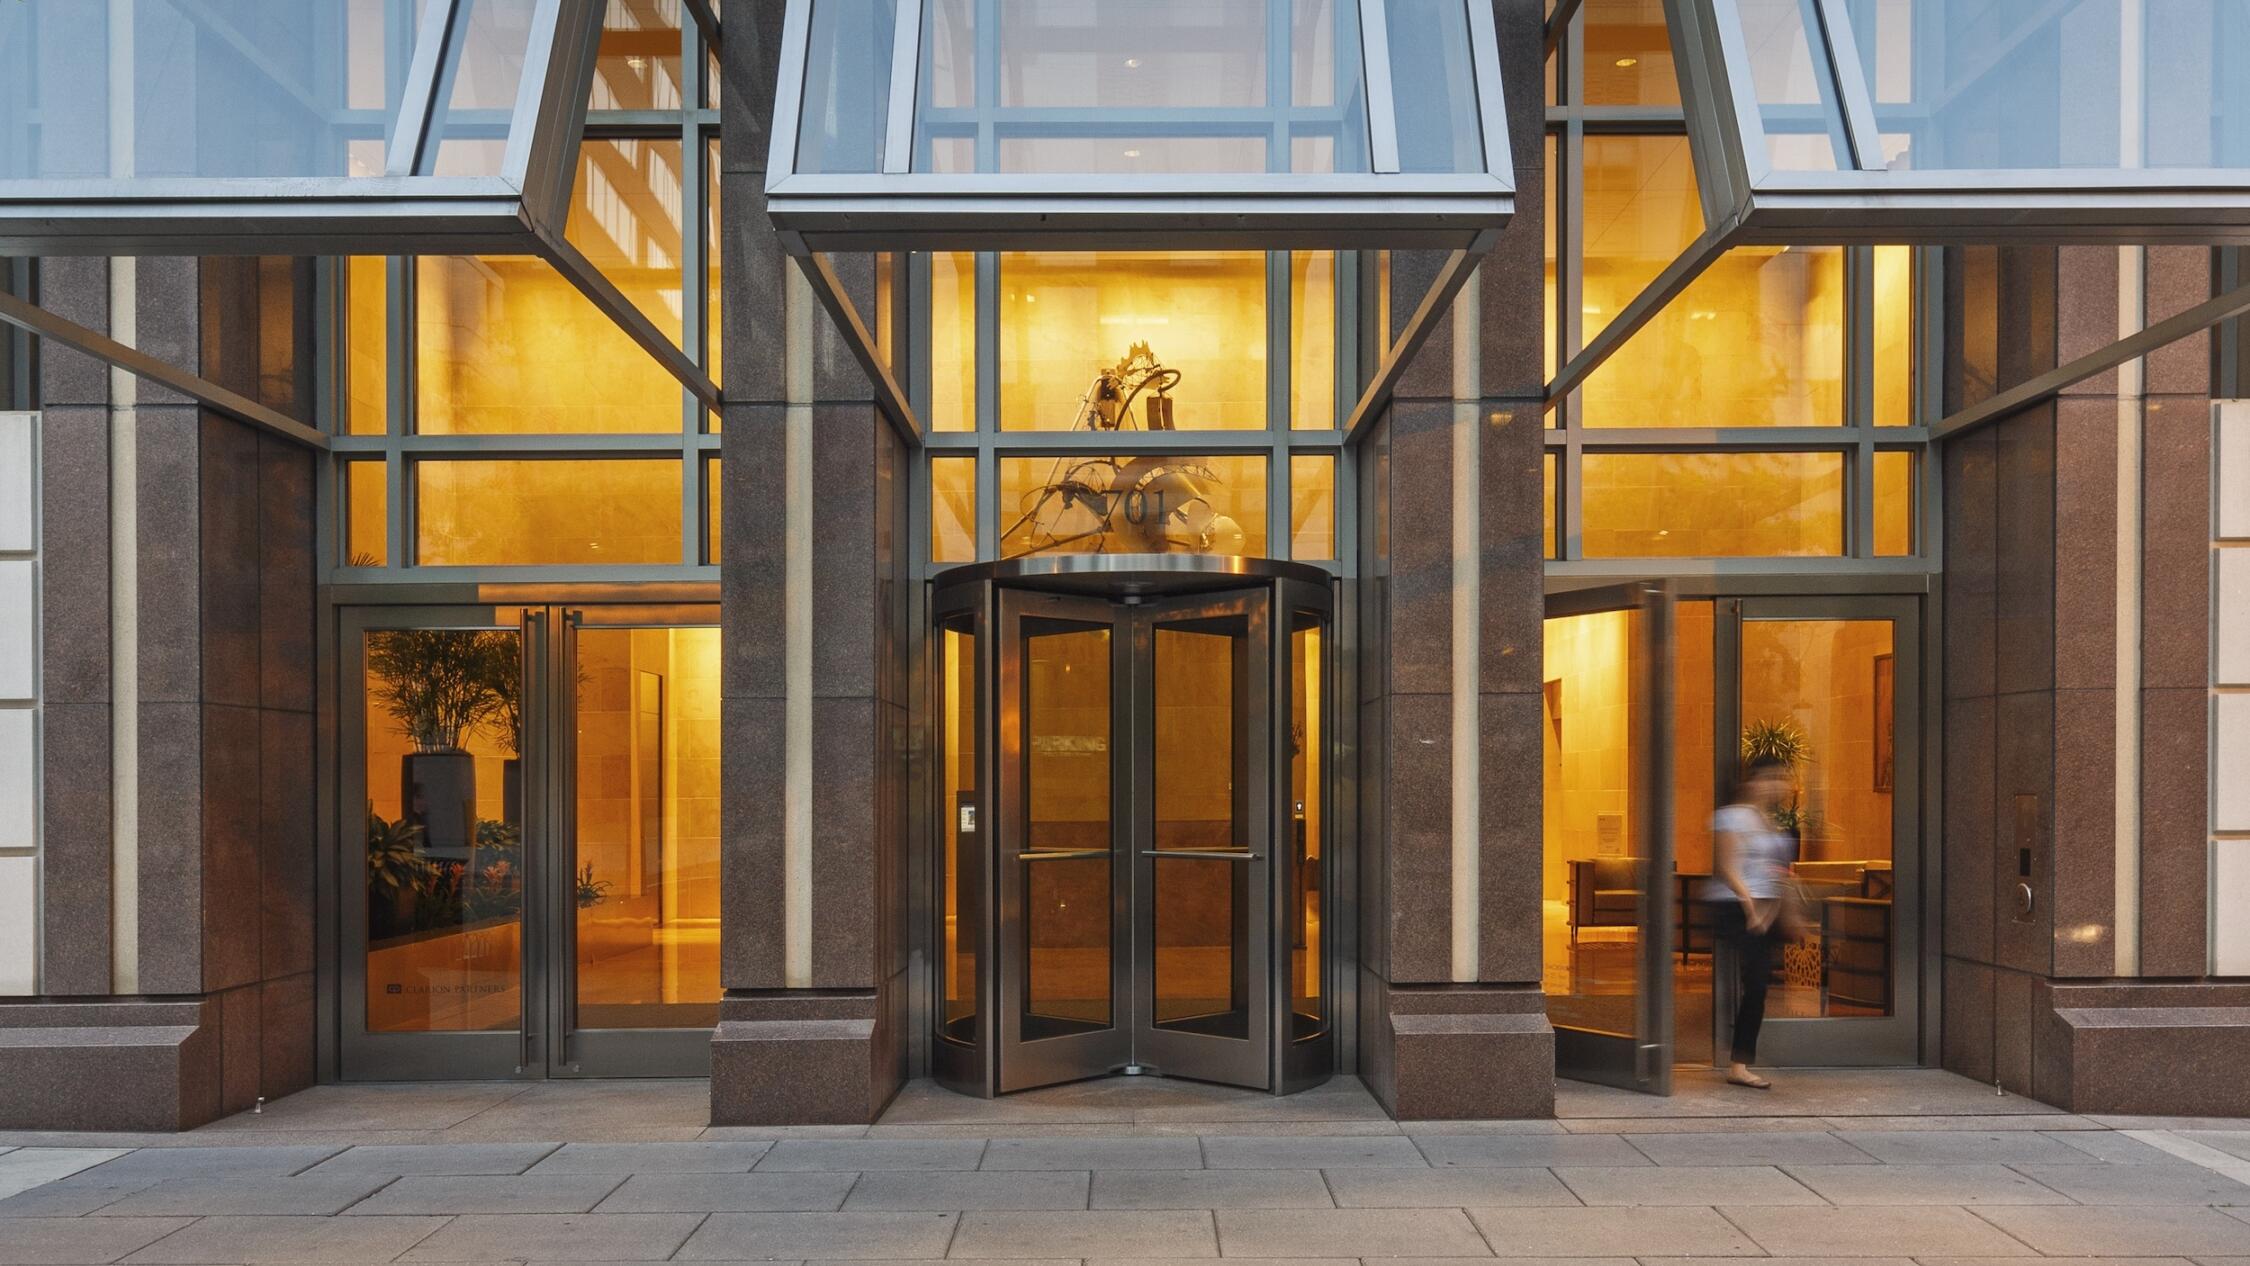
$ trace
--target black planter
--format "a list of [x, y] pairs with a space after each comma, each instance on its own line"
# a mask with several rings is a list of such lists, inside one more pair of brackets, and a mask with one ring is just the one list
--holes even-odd
[[474, 757], [468, 752], [457, 751], [414, 752], [402, 757], [401, 798], [404, 820], [423, 829], [422, 852], [434, 860], [468, 862], [473, 843], [476, 812], [476, 783]]

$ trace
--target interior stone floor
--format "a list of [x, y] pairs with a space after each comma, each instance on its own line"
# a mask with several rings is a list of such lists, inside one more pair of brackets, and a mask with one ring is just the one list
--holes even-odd
[[2250, 1266], [2250, 1120], [2077, 1117], [1933, 1070], [1788, 1072], [1764, 1095], [1685, 1069], [1670, 1099], [1560, 1082], [1555, 1120], [1393, 1123], [1353, 1078], [1285, 1099], [1158, 1078], [1093, 1081], [982, 1103], [917, 1082], [872, 1127], [710, 1128], [700, 1081], [324, 1086], [179, 1136], [0, 1133], [0, 1263], [835, 1261], [999, 1260], [1100, 1265], [1225, 1257], [1340, 1265], [1389, 1259], [1571, 1261], [1578, 1266], [1686, 1266], [1703, 1257], [1961, 1266], [2040, 1256]]

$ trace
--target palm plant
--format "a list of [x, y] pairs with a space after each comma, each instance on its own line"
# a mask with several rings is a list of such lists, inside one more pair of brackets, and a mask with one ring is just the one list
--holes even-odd
[[370, 696], [398, 722], [403, 732], [421, 752], [459, 752], [462, 735], [498, 713], [502, 705], [493, 688], [487, 635], [453, 630], [415, 629], [386, 631], [370, 635], [367, 662], [377, 681], [370, 685]]
[[384, 819], [370, 803], [367, 814], [367, 868], [370, 888], [392, 895], [407, 890], [419, 883], [426, 868], [420, 850], [423, 828], [403, 820], [394, 822]]
[[1789, 771], [1792, 788], [1788, 802], [1774, 811], [1773, 816], [1776, 826], [1804, 837], [1812, 825], [1810, 812], [1802, 806], [1801, 795], [1801, 772], [1814, 759], [1814, 748], [1807, 734], [1793, 722], [1786, 720], [1768, 721], [1751, 721], [1743, 730], [1740, 745], [1741, 767], [1746, 770], [1760, 762], [1778, 763]]

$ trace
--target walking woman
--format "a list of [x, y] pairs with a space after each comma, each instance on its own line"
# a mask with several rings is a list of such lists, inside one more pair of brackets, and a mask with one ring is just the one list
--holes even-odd
[[1704, 895], [1714, 906], [1718, 935], [1733, 955], [1739, 975], [1738, 1004], [1734, 1019], [1728, 1083], [1760, 1090], [1771, 1089], [1771, 1082], [1751, 1072], [1765, 1009], [1775, 939], [1785, 934], [1791, 840], [1775, 827], [1773, 814], [1792, 790], [1787, 765], [1762, 759], [1750, 764], [1730, 803], [1714, 814], [1716, 872]]

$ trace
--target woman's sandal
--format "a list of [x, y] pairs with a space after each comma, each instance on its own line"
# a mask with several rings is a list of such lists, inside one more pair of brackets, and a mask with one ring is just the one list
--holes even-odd
[[1773, 1087], [1771, 1081], [1752, 1075], [1745, 1077], [1737, 1077], [1730, 1075], [1726, 1079], [1727, 1084], [1760, 1090], [1769, 1090]]

